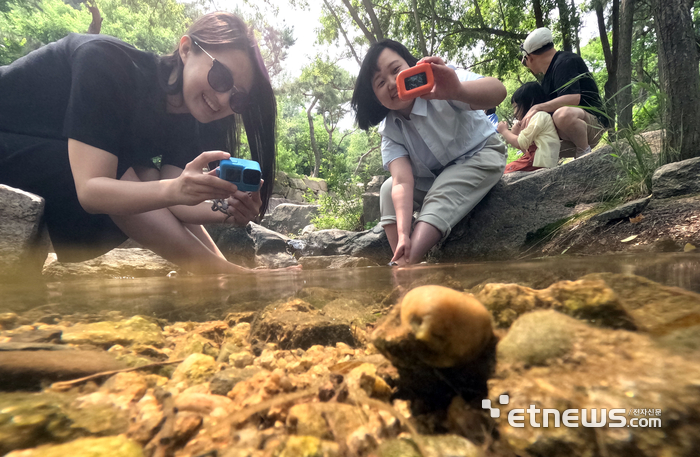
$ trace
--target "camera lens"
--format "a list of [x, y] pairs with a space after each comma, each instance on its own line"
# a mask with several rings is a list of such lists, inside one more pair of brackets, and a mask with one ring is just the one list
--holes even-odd
[[241, 168], [228, 168], [226, 171], [226, 175], [225, 179], [230, 182], [241, 182], [241, 178], [242, 170]]
[[245, 169], [243, 172], [243, 183], [250, 185], [259, 185], [261, 177], [261, 172], [257, 170], [251, 169]]

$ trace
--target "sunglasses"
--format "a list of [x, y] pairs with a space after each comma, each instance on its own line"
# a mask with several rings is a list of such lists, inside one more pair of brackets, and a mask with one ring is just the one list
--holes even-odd
[[521, 60], [522, 65], [526, 66], [527, 68], [527, 61], [529, 54], [527, 51], [525, 51], [524, 47], [521, 43], [520, 48], [520, 50], [523, 55], [522, 59]]
[[243, 90], [237, 88], [234, 84], [234, 79], [232, 73], [220, 62], [205, 50], [193, 38], [193, 43], [203, 51], [206, 55], [212, 59], [212, 66], [208, 73], [207, 78], [209, 84], [214, 91], [222, 93], [232, 91], [228, 101], [232, 111], [238, 114], [243, 114], [249, 108], [250, 104], [249, 94]]

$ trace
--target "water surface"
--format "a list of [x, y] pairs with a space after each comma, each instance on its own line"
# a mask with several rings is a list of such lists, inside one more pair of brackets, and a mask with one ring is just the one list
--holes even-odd
[[700, 292], [700, 254], [623, 255], [594, 257], [560, 257], [526, 261], [425, 265], [400, 270], [388, 267], [373, 267], [333, 270], [317, 270], [260, 274], [252, 277], [226, 276], [182, 276], [175, 278], [160, 277], [154, 278], [76, 279], [45, 283], [34, 281], [24, 283], [0, 284], [0, 312], [13, 312], [41, 319], [46, 316], [76, 314], [105, 319], [111, 316], [128, 317], [139, 314], [174, 321], [201, 321], [222, 319], [230, 312], [256, 310], [276, 301], [321, 293], [320, 288], [333, 292], [330, 296], [369, 297], [379, 302], [399, 284], [406, 286], [418, 283], [440, 284], [448, 281], [460, 283], [467, 290], [489, 282], [516, 283], [540, 289], [562, 280], [575, 280], [587, 274], [603, 272], [638, 275], [663, 284]]

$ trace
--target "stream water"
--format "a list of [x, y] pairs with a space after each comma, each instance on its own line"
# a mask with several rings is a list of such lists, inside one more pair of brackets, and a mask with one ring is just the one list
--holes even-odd
[[0, 313], [13, 312], [31, 319], [51, 321], [51, 317], [69, 314], [82, 314], [97, 319], [104, 319], [115, 313], [127, 317], [138, 314], [174, 321], [202, 321], [222, 319], [230, 312], [255, 310], [275, 301], [301, 295], [314, 295], [320, 288], [345, 292], [355, 290], [367, 292], [361, 296], [385, 296], [398, 284], [408, 285], [417, 281], [426, 284], [440, 284], [448, 280], [460, 283], [465, 290], [487, 283], [515, 283], [539, 289], [544, 288], [560, 280], [576, 280], [587, 274], [603, 272], [639, 275], [668, 286], [674, 286], [700, 293], [700, 254], [623, 255], [594, 257], [563, 257], [513, 262], [491, 262], [464, 264], [421, 265], [408, 269], [399, 270], [385, 267], [374, 267], [334, 270], [316, 270], [286, 273], [262, 274], [251, 277], [219, 276], [190, 276], [146, 278], [76, 279], [45, 283], [33, 281], [24, 283], [0, 284]]

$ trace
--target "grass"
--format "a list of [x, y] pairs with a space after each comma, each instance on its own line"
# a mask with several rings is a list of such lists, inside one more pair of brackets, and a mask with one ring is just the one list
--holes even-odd
[[652, 193], [652, 176], [659, 167], [678, 160], [679, 153], [671, 149], [667, 144], [663, 130], [659, 132], [662, 138], [660, 146], [657, 151], [641, 133], [627, 130], [618, 131], [618, 141], [610, 144], [614, 151], [611, 156], [615, 158], [617, 164], [623, 172], [613, 193], [613, 197], [629, 200], [646, 196]]

